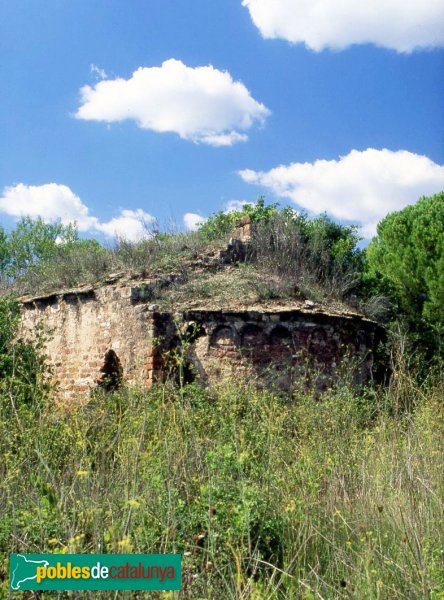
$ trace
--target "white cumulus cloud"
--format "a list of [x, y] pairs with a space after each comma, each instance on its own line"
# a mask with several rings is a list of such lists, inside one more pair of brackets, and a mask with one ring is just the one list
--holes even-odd
[[202, 224], [206, 222], [206, 218], [205, 218], [198, 214], [194, 213], [185, 213], [183, 217], [183, 221], [185, 226], [187, 230], [192, 231], [196, 231]]
[[109, 123], [127, 120], [134, 120], [140, 128], [152, 130], [156, 132], [176, 132], [181, 138], [216, 146], [227, 146], [249, 139], [246, 133], [255, 123], [262, 124], [271, 112], [261, 103], [256, 101], [242, 82], [233, 80], [228, 72], [219, 70], [210, 65], [193, 68], [187, 66], [179, 60], [171, 59], [166, 61], [159, 67], [139, 67], [128, 80], [121, 78], [100, 81], [93, 86], [86, 85], [81, 90], [81, 104], [75, 116], [79, 119], [101, 121]]
[[136, 242], [148, 237], [151, 235], [150, 228], [155, 221], [155, 218], [141, 209], [133, 210], [123, 209], [118, 216], [107, 222], [97, 224], [96, 229], [106, 234], [107, 236], [117, 238], [123, 238], [132, 242]]
[[279, 166], [266, 172], [250, 170], [243, 170], [238, 173], [245, 182], [265, 187], [277, 196], [291, 199], [299, 206], [313, 213], [327, 212], [335, 218], [360, 224], [366, 237], [373, 235], [377, 224], [387, 213], [399, 210], [423, 196], [437, 193], [444, 189], [444, 165], [437, 164], [427, 157], [403, 150], [397, 151], [369, 149], [363, 151], [353, 150], [347, 155], [335, 160], [318, 160], [312, 163], [295, 163]]
[[33, 220], [40, 217], [46, 222], [53, 222], [59, 220], [65, 225], [76, 222], [79, 231], [100, 232], [110, 237], [121, 237], [134, 242], [150, 235], [149, 227], [155, 220], [153, 216], [140, 209], [134, 210], [122, 209], [119, 215], [107, 222], [102, 222], [96, 217], [90, 215], [88, 208], [76, 194], [66, 185], [51, 183], [40, 185], [27, 185], [21, 183], [4, 188], [0, 201], [0, 212], [15, 218], [30, 216]]
[[252, 19], [264, 38], [280, 38], [295, 43], [303, 43], [309, 48], [315, 51], [320, 51], [326, 48], [343, 49], [353, 44], [369, 43], [403, 52], [410, 52], [416, 49], [438, 47], [444, 46], [444, 2], [440, 0], [372, 0], [367, 2], [356, 0], [243, 0], [242, 4], [248, 8]]
[[0, 199], [0, 212], [16, 218], [28, 216], [34, 219], [40, 217], [47, 222], [59, 219], [64, 225], [76, 221], [80, 231], [86, 231], [96, 226], [98, 220], [90, 215], [88, 208], [81, 200], [68, 186], [54, 183], [50, 183], [42, 185], [27, 185], [20, 183], [14, 186], [6, 187]]

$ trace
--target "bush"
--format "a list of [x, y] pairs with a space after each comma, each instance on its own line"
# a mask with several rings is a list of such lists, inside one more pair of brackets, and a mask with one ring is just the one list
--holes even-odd
[[248, 215], [254, 223], [265, 222], [277, 212], [277, 204], [265, 205], [265, 200], [261, 195], [254, 206], [248, 203], [244, 204], [241, 210], [228, 212], [219, 212], [209, 217], [206, 222], [201, 225], [198, 230], [199, 236], [208, 241], [221, 240], [232, 232], [240, 218]]
[[76, 240], [68, 244], [59, 245], [51, 259], [43, 262], [27, 273], [26, 280], [26, 286], [28, 290], [38, 289], [42, 290], [61, 289], [73, 287], [77, 285], [95, 283], [103, 279], [114, 270], [116, 261], [111, 251], [104, 248], [95, 240]]
[[355, 227], [338, 225], [325, 216], [311, 219], [303, 213], [297, 213], [291, 209], [284, 209], [259, 222], [253, 236], [253, 255], [258, 268], [264, 270], [270, 274], [279, 274], [287, 284], [307, 297], [316, 297], [313, 299], [339, 299], [350, 298], [351, 293], [359, 293], [362, 279], [363, 252], [356, 246], [359, 241]]
[[49, 262], [59, 251], [59, 247], [69, 245], [78, 239], [77, 228], [73, 225], [64, 226], [60, 223], [46, 223], [40, 218], [33, 220], [28, 217], [21, 219], [7, 237], [1, 229], [0, 242], [0, 266], [2, 270], [2, 277], [12, 280], [16, 280], [44, 263]]
[[42, 353], [44, 338], [41, 331], [37, 329], [33, 340], [29, 341], [18, 337], [18, 327], [20, 315], [19, 306], [15, 300], [9, 297], [0, 297], [0, 400], [7, 405], [8, 414], [12, 414], [11, 411], [16, 409], [18, 405], [31, 403], [36, 396], [40, 399], [45, 398], [49, 389], [45, 378], [49, 372], [45, 357]]

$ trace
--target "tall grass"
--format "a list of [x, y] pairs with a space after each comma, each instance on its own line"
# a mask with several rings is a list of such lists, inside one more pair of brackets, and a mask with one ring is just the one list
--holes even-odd
[[[97, 393], [88, 404], [61, 411], [47, 401], [12, 406], [6, 394], [0, 405], [0, 548], [6, 559], [0, 562], [0, 598], [8, 597], [8, 552], [183, 553], [183, 592], [151, 594], [151, 598], [272, 599], [352, 598], [365, 599], [444, 598], [444, 447], [444, 388], [442, 380], [417, 386], [406, 372], [395, 373], [395, 383], [387, 390], [356, 393], [343, 384], [317, 401], [305, 392], [286, 398], [242, 384], [228, 383], [207, 391], [194, 383], [179, 390], [168, 382], [149, 391], [126, 390], [113, 394]], [[120, 597], [145, 597], [128, 592]]]

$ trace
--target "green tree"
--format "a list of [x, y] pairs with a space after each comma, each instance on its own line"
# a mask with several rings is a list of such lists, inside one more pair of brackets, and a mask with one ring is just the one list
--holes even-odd
[[[40, 218], [33, 220], [29, 216], [20, 220], [13, 231], [8, 236], [7, 245], [8, 255], [6, 273], [10, 278], [15, 279], [23, 275], [29, 270], [50, 260], [58, 253], [58, 247], [72, 243], [78, 239], [77, 227], [71, 224], [66, 226], [59, 223], [46, 223]], [[0, 240], [0, 254], [1, 252], [1, 238]]]
[[414, 205], [409, 206], [399, 212], [391, 213], [380, 222], [377, 229], [377, 235], [370, 244], [367, 251], [368, 271], [367, 275], [373, 286], [390, 293], [397, 307], [400, 316], [408, 325], [415, 339], [433, 350], [443, 350], [442, 337], [444, 333], [444, 192], [430, 197], [423, 197]]
[[342, 270], [352, 268], [356, 270], [357, 274], [361, 274], [363, 267], [363, 254], [362, 250], [358, 248], [358, 244], [361, 239], [358, 234], [358, 227], [354, 225], [344, 225], [337, 223], [332, 220], [325, 214], [312, 219], [305, 217], [305, 235], [312, 255], [317, 255], [321, 258], [324, 257], [325, 268], [331, 271], [332, 267]]

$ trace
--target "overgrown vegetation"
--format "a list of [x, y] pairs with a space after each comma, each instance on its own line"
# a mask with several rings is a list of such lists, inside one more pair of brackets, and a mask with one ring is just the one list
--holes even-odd
[[363, 269], [363, 251], [356, 247], [360, 239], [357, 234], [357, 228], [338, 225], [325, 216], [310, 219], [304, 214], [298, 214], [290, 209], [284, 209], [259, 223], [253, 236], [253, 256], [259, 270], [269, 277], [277, 275], [288, 291], [296, 295], [321, 301], [346, 300], [353, 301], [352, 294], [356, 294], [360, 288]]
[[[0, 412], [0, 552], [13, 552], [183, 552], [184, 592], [160, 597], [261, 599], [280, 598], [441, 598], [444, 587], [444, 510], [443, 383], [439, 378], [419, 388], [408, 373], [398, 370], [390, 389], [356, 395], [344, 382], [318, 402], [309, 395], [296, 392], [290, 401], [242, 384], [228, 384], [209, 391], [192, 384], [179, 390], [167, 383], [148, 392], [122, 391], [118, 394], [97, 394], [88, 405], [57, 410], [38, 395], [32, 405], [18, 401], [11, 419], [11, 400], [3, 394]], [[8, 597], [7, 561], [2, 563], [0, 597]]]
[[[9, 234], [0, 227], [0, 285], [2, 294], [41, 294], [82, 285], [99, 285], [116, 273], [159, 279], [155, 299], [167, 308], [176, 303], [211, 303], [215, 306], [260, 304], [275, 301], [310, 300], [341, 310], [352, 309], [388, 325], [390, 330], [405, 332], [409, 350], [430, 361], [444, 357], [444, 192], [388, 215], [378, 226], [378, 233], [366, 250], [362, 248], [357, 227], [335, 223], [325, 215], [312, 218], [288, 208], [280, 210], [276, 204], [267, 205], [261, 196], [255, 204], [245, 204], [239, 211], [214, 214], [195, 232], [165, 234], [155, 229], [139, 243], [131, 243], [123, 239], [117, 240], [113, 247], [104, 247], [95, 240], [80, 239], [75, 225], [50, 224], [24, 217]], [[240, 262], [227, 268], [218, 258], [236, 224], [247, 216], [254, 224], [252, 239], [247, 252]]]
[[[245, 204], [241, 211], [215, 214], [195, 232], [167, 234], [155, 230], [145, 239], [137, 243], [118, 240], [112, 248], [105, 248], [94, 240], [80, 240], [74, 226], [47, 225], [40, 221], [22, 220], [8, 236], [3, 232], [0, 250], [3, 287], [19, 293], [39, 293], [86, 284], [99, 283], [115, 272], [132, 273], [160, 277], [174, 274], [182, 289], [177, 291], [176, 297], [190, 296], [201, 280], [215, 274], [219, 282], [225, 279], [216, 273], [225, 270], [217, 259], [218, 253], [226, 244], [239, 219], [248, 216], [255, 225], [251, 247], [243, 260], [250, 265], [243, 292], [235, 294], [237, 298], [252, 297], [250, 283], [259, 290], [256, 301], [275, 299], [307, 298], [322, 302], [344, 302], [358, 307], [357, 294], [362, 283], [363, 263], [363, 251], [358, 248], [359, 239], [356, 228], [337, 224], [326, 217], [311, 218], [287, 208], [279, 211], [276, 203], [266, 206], [263, 197], [254, 205]], [[230, 278], [225, 278], [227, 286], [223, 295], [230, 299]], [[168, 298], [175, 296], [168, 289]]]
[[[279, 300], [307, 299], [343, 310], [350, 308], [406, 332], [411, 348], [430, 359], [444, 355], [444, 192], [419, 201], [399, 212], [388, 215], [378, 226], [378, 234], [366, 249], [361, 246], [357, 227], [337, 224], [324, 215], [311, 218], [290, 208], [279, 209], [276, 204], [267, 205], [261, 196], [255, 204], [245, 204], [239, 211], [213, 214], [196, 232], [163, 233], [155, 229], [138, 244], [116, 239], [113, 247], [104, 247], [95, 240], [81, 240], [75, 227], [23, 218], [9, 234], [0, 228], [0, 283], [4, 294], [37, 294], [84, 285], [95, 285], [105, 282], [110, 275], [116, 273], [157, 278], [169, 285], [159, 285], [158, 301], [167, 305], [176, 302], [200, 302], [253, 304]], [[236, 223], [247, 216], [254, 224], [252, 241], [246, 256], [229, 270], [218, 261], [219, 251], [225, 247]]]
[[18, 335], [18, 326], [20, 314], [18, 302], [10, 297], [0, 297], [0, 401], [3, 402], [9, 397], [7, 412], [13, 418], [11, 409], [15, 410], [18, 404], [28, 404], [33, 402], [36, 397], [45, 397], [49, 390], [47, 383], [48, 368], [43, 351], [43, 347], [45, 339], [42, 332], [37, 329], [33, 340], [23, 340]]
[[[354, 390], [345, 375], [320, 398], [302, 384], [286, 396], [255, 388], [243, 380], [205, 389], [196, 383], [185, 385], [183, 377], [156, 386], [149, 391], [103, 386], [92, 393], [90, 401], [66, 409], [57, 405], [49, 387], [41, 333], [31, 343], [18, 337], [18, 304], [8, 294], [0, 299], [0, 552], [5, 558], [0, 565], [0, 598], [9, 597], [8, 556], [9, 552], [183, 553], [183, 591], [149, 597], [253, 600], [294, 599], [444, 599], [444, 383], [441, 357], [444, 297], [442, 286], [444, 199], [442, 194], [386, 217], [368, 251], [359, 249], [356, 229], [335, 224], [325, 217], [315, 219], [259, 202], [234, 215], [215, 214], [198, 232], [178, 235], [155, 234], [137, 245], [121, 242], [112, 249], [79, 239], [75, 229], [23, 220], [10, 235], [0, 230], [0, 266], [4, 290], [37, 289], [31, 286], [70, 285], [99, 280], [117, 268], [162, 273], [181, 272], [183, 283], [167, 292], [171, 297], [192, 289], [197, 297], [219, 298], [226, 303], [248, 290], [252, 302], [277, 297], [313, 296], [330, 301], [340, 298], [382, 307], [381, 294], [390, 300], [388, 331], [405, 331], [399, 340], [389, 336], [392, 373], [388, 386]], [[223, 269], [202, 269], [192, 278], [186, 270], [187, 261], [199, 261], [205, 251], [208, 260], [243, 213], [248, 213], [256, 224], [247, 263]], [[58, 597], [77, 597], [68, 592]]]
[[116, 240], [113, 247], [104, 247], [96, 240], [79, 239], [77, 230], [74, 225], [48, 224], [39, 219], [34, 221], [26, 218], [19, 221], [15, 229], [8, 234], [0, 228], [0, 282], [4, 292], [18, 294], [36, 294], [88, 284], [100, 284], [111, 274], [118, 272], [136, 273], [144, 275], [160, 274], [185, 267], [184, 263], [211, 249], [211, 244], [197, 233], [186, 233], [168, 234], [156, 232], [147, 232], [148, 237], [137, 243], [131, 243], [123, 239]]

